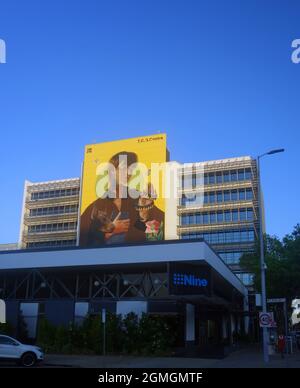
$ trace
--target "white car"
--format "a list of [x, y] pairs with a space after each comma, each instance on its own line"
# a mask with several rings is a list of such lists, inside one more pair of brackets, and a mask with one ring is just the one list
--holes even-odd
[[26, 345], [21, 343], [15, 339], [5, 335], [0, 335], [0, 360], [11, 361], [15, 361], [25, 367], [30, 367], [34, 366], [37, 362], [41, 362], [44, 358], [44, 353], [42, 349], [36, 346]]

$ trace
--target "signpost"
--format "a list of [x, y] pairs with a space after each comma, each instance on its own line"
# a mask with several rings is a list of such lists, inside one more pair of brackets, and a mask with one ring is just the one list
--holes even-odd
[[267, 303], [285, 303], [286, 299], [284, 298], [269, 298], [268, 300], [267, 298]]
[[265, 312], [260, 312], [259, 315], [259, 319], [260, 327], [265, 328], [269, 328], [274, 327], [275, 323], [274, 320], [273, 313], [269, 312], [263, 313]]

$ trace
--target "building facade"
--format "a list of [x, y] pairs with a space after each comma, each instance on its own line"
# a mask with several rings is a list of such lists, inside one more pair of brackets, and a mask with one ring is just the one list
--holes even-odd
[[30, 248], [36, 248], [74, 246], [76, 245], [80, 191], [80, 178], [68, 179], [53, 181], [34, 183], [27, 181], [25, 182], [22, 214], [19, 239], [19, 248], [23, 249]]
[[[239, 277], [245, 285], [252, 286], [252, 274], [242, 270], [239, 265], [240, 257], [245, 253], [253, 252], [259, 235], [258, 192], [258, 185], [256, 160], [250, 156], [210, 161], [185, 165], [177, 164], [178, 172], [178, 199], [175, 205], [170, 206], [172, 213], [174, 208], [176, 212], [171, 218], [175, 223], [165, 235], [171, 238], [186, 239], [202, 238], [209, 243], [212, 247]], [[76, 246], [78, 239], [78, 226], [80, 199], [80, 178], [36, 183], [25, 182], [22, 218], [20, 230], [19, 248], [26, 249]]]
[[252, 274], [242, 271], [239, 265], [240, 257], [245, 253], [253, 252], [259, 235], [258, 192], [258, 185], [256, 160], [248, 156], [228, 159], [217, 160], [194, 164], [182, 171], [180, 177], [181, 183], [180, 187], [181, 193], [178, 208], [179, 223], [178, 228], [178, 235], [180, 239], [202, 238], [210, 244], [213, 248], [247, 286], [252, 285]]

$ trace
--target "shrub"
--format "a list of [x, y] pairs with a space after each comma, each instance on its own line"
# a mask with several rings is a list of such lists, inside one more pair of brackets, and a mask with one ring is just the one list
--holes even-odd
[[[163, 317], [157, 316], [151, 316], [144, 313], [140, 319], [135, 313], [129, 313], [123, 318], [119, 315], [108, 313], [106, 321], [106, 353], [118, 353], [152, 355], [164, 354], [173, 346], [176, 336], [168, 320]], [[44, 319], [40, 320], [38, 331], [37, 343], [44, 348], [46, 352], [77, 354], [103, 354], [103, 326], [100, 315], [95, 316], [87, 316], [83, 321], [82, 325], [78, 326], [71, 324], [67, 327], [61, 326], [56, 327]]]
[[11, 336], [15, 335], [14, 334], [14, 327], [8, 322], [4, 323], [0, 323], [0, 334]]

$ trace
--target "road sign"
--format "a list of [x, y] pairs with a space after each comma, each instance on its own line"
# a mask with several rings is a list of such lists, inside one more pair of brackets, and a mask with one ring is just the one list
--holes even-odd
[[268, 328], [276, 326], [275, 325], [274, 319], [273, 317], [273, 313], [269, 312], [265, 313], [261, 312], [259, 314], [259, 319], [260, 327], [264, 327]]
[[287, 300], [284, 298], [274, 298], [270, 299], [267, 299], [267, 303], [283, 303]]

